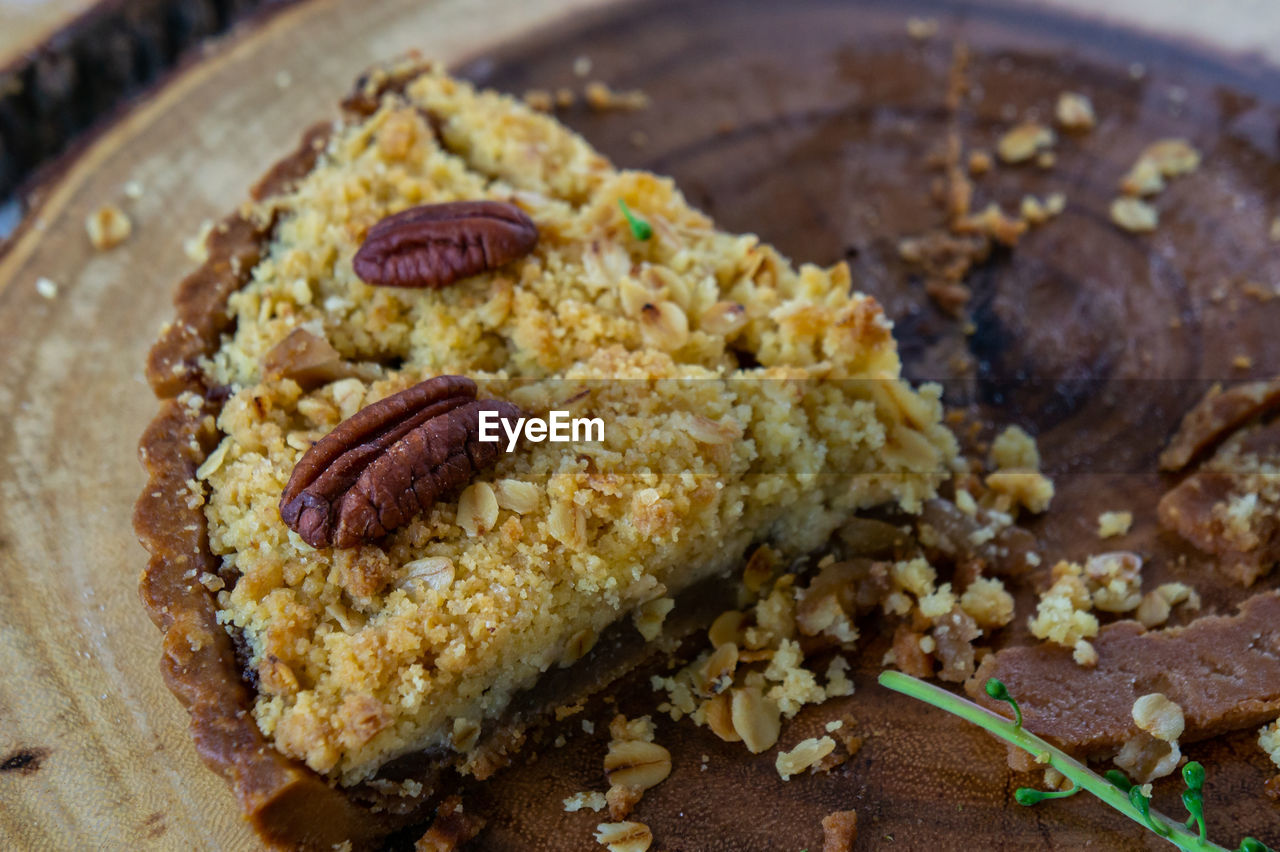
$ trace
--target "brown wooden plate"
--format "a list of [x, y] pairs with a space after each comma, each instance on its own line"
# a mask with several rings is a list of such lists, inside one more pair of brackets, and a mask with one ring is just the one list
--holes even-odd
[[[140, 367], [184, 269], [181, 240], [238, 202], [253, 179], [333, 104], [363, 66], [413, 47], [456, 63], [467, 76], [512, 92], [584, 86], [573, 60], [591, 58], [590, 78], [648, 92], [653, 106], [638, 112], [596, 113], [579, 104], [561, 116], [619, 163], [669, 174], [727, 229], [755, 231], [797, 260], [851, 262], [855, 281], [889, 307], [911, 376], [947, 380], [948, 393], [987, 423], [1019, 422], [1037, 432], [1060, 493], [1038, 528], [1048, 560], [1125, 546], [1148, 556], [1148, 583], [1176, 577], [1200, 588], [1207, 610], [1226, 610], [1245, 595], [1155, 526], [1154, 502], [1168, 482], [1153, 472], [1159, 445], [1208, 380], [1274, 374], [1280, 366], [1280, 300], [1251, 296], [1245, 282], [1280, 285], [1280, 253], [1267, 231], [1280, 210], [1280, 74], [1267, 66], [1018, 5], [830, 0], [653, 2], [596, 8], [596, 3], [317, 0], [292, 8], [219, 48], [125, 117], [65, 170], [0, 264], [0, 407], [0, 666], [0, 846], [7, 848], [255, 848], [223, 784], [196, 761], [180, 710], [160, 683], [158, 638], [134, 596], [143, 553], [133, 541], [128, 512], [142, 478], [132, 447], [155, 408]], [[854, 696], [805, 711], [783, 729], [784, 748], [850, 714], [867, 741], [855, 759], [829, 774], [780, 781], [770, 754], [754, 758], [687, 722], [660, 721], [658, 738], [675, 756], [672, 778], [647, 793], [638, 811], [662, 850], [819, 850], [823, 814], [853, 806], [860, 814], [859, 849], [1160, 849], [1151, 836], [1085, 796], [1021, 809], [1011, 791], [1033, 779], [1009, 774], [1000, 745], [962, 723], [883, 691], [873, 681], [887, 643], [868, 625]], [[969, 146], [988, 148], [1019, 118], [1048, 118], [1059, 91], [1088, 93], [1101, 118], [1093, 134], [1061, 139], [1054, 168], [1002, 168], [978, 181], [979, 197], [1015, 206], [1024, 193], [1065, 192], [1067, 212], [973, 274], [972, 333], [936, 309], [896, 255], [897, 240], [938, 223], [927, 162], [953, 120]], [[564, 724], [565, 746], [548, 745], [467, 799], [490, 822], [477, 847], [495, 850], [592, 849], [597, 814], [562, 812], [563, 797], [603, 786], [601, 762], [612, 705], [598, 704]], [[1251, 731], [1187, 749], [1210, 768], [1206, 795], [1211, 837], [1233, 847], [1246, 832], [1280, 846], [1280, 808], [1261, 794], [1272, 768]], [[1120, 232], [1106, 218], [1117, 180], [1148, 142], [1185, 136], [1204, 153], [1204, 166], [1160, 195], [1161, 226], [1151, 237]], [[122, 203], [135, 221], [134, 237], [110, 253], [93, 253], [83, 233], [84, 215], [105, 201]], [[954, 117], [942, 103], [955, 38], [970, 44], [972, 95]], [[1101, 509], [1132, 509], [1137, 521], [1126, 538], [1100, 543], [1093, 532]], [[619, 689], [618, 705], [631, 713], [652, 712], [657, 699], [640, 675]], [[925, 42], [907, 36], [909, 15], [938, 18], [940, 33]], [[1157, 784], [1156, 806], [1179, 814], [1177, 783]], [[59, 284], [53, 301], [36, 294], [40, 275]], [[1025, 628], [1013, 625], [996, 642], [1025, 641]], [[127, 180], [144, 185], [139, 200], [121, 194]]]

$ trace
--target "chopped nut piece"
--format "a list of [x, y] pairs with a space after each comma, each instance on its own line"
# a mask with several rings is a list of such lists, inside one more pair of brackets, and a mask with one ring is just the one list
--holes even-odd
[[615, 823], [602, 823], [597, 826], [595, 838], [599, 844], [606, 847], [612, 852], [647, 852], [653, 840], [652, 831], [644, 824], [636, 822], [617, 822]]
[[631, 814], [636, 806], [643, 797], [643, 790], [637, 787], [618, 785], [612, 785], [608, 790], [605, 797], [610, 817], [615, 820], [622, 820]]
[[1099, 657], [1095, 648], [1090, 642], [1084, 639], [1080, 639], [1074, 644], [1072, 656], [1075, 663], [1084, 668], [1090, 668], [1097, 665]]
[[1185, 721], [1182, 708], [1161, 693], [1151, 693], [1139, 697], [1133, 705], [1132, 715], [1136, 725], [1157, 739], [1167, 742], [1173, 742], [1180, 738], [1185, 728]]
[[777, 703], [770, 698], [764, 696], [758, 687], [750, 687], [736, 688], [731, 691], [731, 716], [734, 729], [741, 738], [751, 753], [757, 754], [769, 749], [776, 743], [780, 730], [780, 713]]
[[1168, 600], [1156, 589], [1144, 595], [1135, 612], [1135, 618], [1146, 627], [1150, 628], [1166, 623], [1171, 613], [1171, 606]]
[[1055, 109], [1055, 116], [1059, 125], [1065, 129], [1075, 131], [1086, 131], [1092, 129], [1096, 123], [1096, 117], [1093, 106], [1089, 98], [1083, 94], [1072, 92], [1062, 92], [1059, 97]]
[[800, 742], [790, 751], [779, 751], [775, 761], [775, 766], [780, 776], [784, 781], [815, 765], [835, 749], [835, 742], [829, 735], [818, 738], [809, 738]]
[[821, 822], [824, 834], [824, 843], [822, 852], [850, 852], [857, 837], [857, 814], [854, 809], [840, 811], [836, 811], [824, 816]]
[[86, 219], [85, 225], [91, 245], [98, 251], [105, 251], [115, 247], [128, 239], [132, 231], [132, 223], [128, 216], [118, 207], [108, 203], [96, 209]]
[[1140, 732], [1126, 742], [1114, 759], [1115, 764], [1126, 772], [1128, 776], [1140, 783], [1147, 783], [1170, 774], [1175, 770], [1181, 758], [1180, 746], [1176, 741], [1168, 742], [1156, 738], [1145, 732]]
[[1129, 532], [1133, 519], [1132, 513], [1128, 511], [1103, 511], [1098, 518], [1098, 538], [1107, 538], [1125, 535]]
[[997, 143], [996, 153], [1002, 161], [1008, 163], [1018, 163], [1027, 161], [1036, 156], [1039, 152], [1052, 146], [1056, 140], [1056, 135], [1052, 129], [1035, 122], [1024, 122], [1006, 133]]
[[1125, 230], [1135, 233], [1144, 233], [1153, 232], [1158, 224], [1158, 213], [1154, 207], [1136, 198], [1124, 197], [1115, 199], [1112, 203], [1110, 209], [1110, 217], [1113, 223]]

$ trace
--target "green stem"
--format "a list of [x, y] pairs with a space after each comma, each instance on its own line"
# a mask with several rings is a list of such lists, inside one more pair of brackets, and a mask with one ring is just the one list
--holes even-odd
[[1188, 852], [1200, 850], [1218, 850], [1226, 852], [1223, 847], [1203, 841], [1180, 824], [1151, 809], [1145, 815], [1131, 802], [1128, 794], [1093, 772], [1080, 762], [1008, 719], [937, 686], [896, 671], [885, 671], [878, 677], [881, 685], [922, 701], [959, 717], [986, 730], [1004, 741], [1029, 753], [1099, 799], [1138, 824], [1148, 828], [1148, 820], [1163, 827], [1168, 833], [1156, 831], [1172, 844]]

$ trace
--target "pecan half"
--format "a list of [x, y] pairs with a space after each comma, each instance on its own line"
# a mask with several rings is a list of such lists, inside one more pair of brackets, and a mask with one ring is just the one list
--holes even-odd
[[285, 523], [313, 547], [350, 547], [381, 537], [465, 486], [481, 470], [493, 464], [499, 452], [500, 443], [479, 441], [479, 422], [481, 411], [495, 411], [501, 420], [519, 418], [520, 410], [513, 404], [497, 400], [476, 400], [476, 385], [463, 376], [440, 376], [423, 382], [360, 410], [311, 447], [296, 465], [280, 499], [280, 514]]
[[412, 288], [442, 288], [462, 279], [502, 266], [529, 253], [538, 241], [538, 229], [524, 212], [512, 204], [492, 201], [467, 201], [417, 206], [387, 217], [372, 227], [353, 261], [355, 274], [368, 284]]

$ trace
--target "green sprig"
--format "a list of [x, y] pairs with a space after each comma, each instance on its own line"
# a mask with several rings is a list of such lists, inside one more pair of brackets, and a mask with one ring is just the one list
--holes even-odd
[[[1148, 828], [1178, 848], [1192, 852], [1199, 850], [1229, 851], [1206, 840], [1203, 821], [1203, 797], [1204, 769], [1199, 763], [1188, 763], [1183, 769], [1183, 779], [1198, 795], [1189, 801], [1199, 804], [1199, 811], [1190, 811], [1200, 830], [1194, 834], [1185, 826], [1152, 809], [1149, 798], [1122, 773], [1111, 769], [1103, 778], [1064, 752], [1023, 728], [1021, 711], [1003, 683], [993, 679], [986, 682], [985, 690], [992, 698], [1010, 703], [1015, 716], [1013, 721], [939, 687], [897, 671], [885, 671], [878, 677], [881, 685], [939, 708], [986, 730], [1002, 740], [1029, 753], [1056, 770], [1074, 784], [1069, 791], [1047, 792], [1022, 788], [1014, 794], [1021, 804], [1031, 805], [1045, 799], [1064, 798], [1083, 789], [1135, 822]], [[1236, 852], [1275, 852], [1250, 836], [1242, 841]]]
[[622, 213], [629, 225], [633, 235], [637, 240], [646, 241], [652, 237], [653, 231], [649, 223], [633, 214], [624, 200], [619, 197], [618, 202]]

